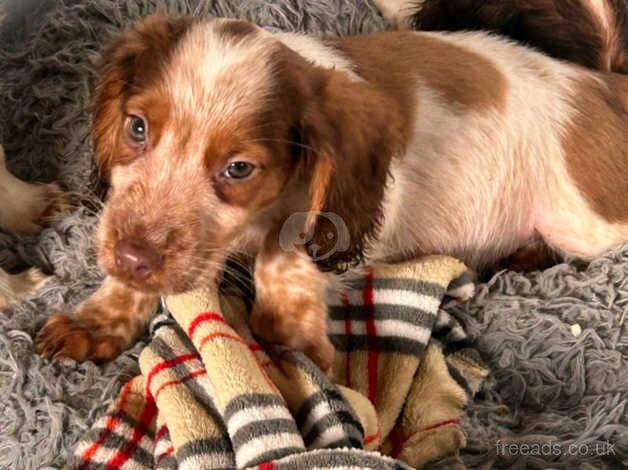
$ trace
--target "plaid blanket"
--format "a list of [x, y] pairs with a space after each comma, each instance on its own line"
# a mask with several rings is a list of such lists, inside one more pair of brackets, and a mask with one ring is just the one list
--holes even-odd
[[425, 257], [409, 263], [369, 267], [341, 293], [329, 295], [329, 335], [338, 351], [330, 380], [304, 354], [278, 347], [261, 347], [247, 327], [247, 303], [240, 297], [211, 288], [164, 299], [168, 313], [153, 321], [154, 336], [140, 356], [141, 375], [126, 383], [112, 409], [95, 424], [90, 436], [77, 446], [72, 469], [178, 469], [241, 468], [276, 469], [413, 468], [456, 453], [465, 442], [460, 422], [467, 399], [476, 392], [487, 372], [465, 349], [445, 356], [442, 345], [465, 339], [461, 326], [440, 307], [447, 293], [462, 301], [474, 293], [465, 266], [448, 257]]

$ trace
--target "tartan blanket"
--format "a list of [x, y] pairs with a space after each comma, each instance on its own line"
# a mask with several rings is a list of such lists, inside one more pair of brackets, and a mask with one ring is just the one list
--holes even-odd
[[96, 422], [89, 436], [76, 447], [71, 469], [182, 469], [253, 468], [264, 469], [415, 468], [456, 453], [466, 443], [460, 421], [467, 400], [477, 391], [487, 372], [465, 349], [446, 355], [442, 346], [464, 340], [464, 330], [441, 306], [446, 294], [463, 301], [473, 294], [473, 286], [464, 265], [452, 258], [435, 256], [404, 263], [364, 268], [363, 276], [353, 279], [343, 292], [329, 294], [329, 335], [337, 351], [332, 377], [325, 376], [304, 354], [276, 346], [262, 347], [254, 338], [247, 325], [247, 302], [238, 295], [211, 288], [165, 298], [166, 311], [153, 322], [154, 335], [139, 357], [141, 374], [125, 384], [111, 410]]

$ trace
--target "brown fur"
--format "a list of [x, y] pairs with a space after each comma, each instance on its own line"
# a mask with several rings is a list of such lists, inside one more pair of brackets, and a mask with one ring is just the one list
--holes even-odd
[[565, 131], [563, 144], [565, 149], [568, 172], [593, 209], [609, 222], [628, 222], [628, 198], [617, 196], [628, 194], [628, 179], [626, 172], [628, 165], [628, 77], [620, 75], [603, 76], [604, 84], [592, 79], [578, 85], [574, 92], [577, 114], [570, 125]]
[[[424, 30], [443, 30], [456, 31], [468, 29], [477, 30], [492, 30], [520, 42], [529, 44], [554, 57], [571, 61], [593, 69], [628, 73], [628, 0], [489, 0], [480, 2], [476, 0], [426, 0], [413, 16], [411, 21], [414, 28]], [[611, 31], [605, 31], [606, 26], [600, 23], [598, 18], [589, 10], [588, 1], [606, 2], [612, 14]]]
[[412, 33], [400, 33], [393, 35], [383, 33], [337, 40], [332, 43], [356, 63], [357, 72], [380, 89], [386, 91], [395, 102], [406, 126], [403, 130], [403, 137], [407, 140], [412, 130], [416, 108], [414, 89], [405, 85], [418, 79], [425, 82], [429, 87], [440, 92], [446, 100], [480, 111], [489, 108], [500, 108], [504, 103], [507, 90], [507, 85], [504, 77], [488, 59], [472, 52], [439, 39], [422, 36], [418, 38]]
[[[323, 268], [340, 270], [362, 258], [363, 251], [375, 233], [381, 214], [381, 205], [390, 161], [396, 155], [401, 155], [403, 148], [403, 112], [390, 106], [390, 102], [370, 85], [363, 82], [351, 82], [344, 73], [328, 72], [323, 85], [304, 112], [302, 133], [306, 146], [311, 149], [306, 158], [311, 169], [311, 210], [334, 213], [341, 217], [348, 227], [351, 245], [348, 251], [335, 253], [319, 265]], [[327, 251], [329, 243], [336, 244], [336, 239], [329, 240], [327, 234], [335, 232], [328, 219], [322, 217], [317, 220], [315, 231], [310, 243], [315, 244]]]
[[146, 19], [136, 27], [113, 42], [105, 52], [98, 76], [101, 80], [96, 84], [94, 104], [95, 111], [92, 130], [99, 167], [103, 176], [107, 179], [112, 165], [129, 162], [136, 156], [121, 144], [121, 135], [125, 116], [122, 112], [126, 100], [140, 89], [147, 89], [161, 76], [160, 72], [178, 41], [195, 20], [191, 18], [175, 18], [155, 16]]

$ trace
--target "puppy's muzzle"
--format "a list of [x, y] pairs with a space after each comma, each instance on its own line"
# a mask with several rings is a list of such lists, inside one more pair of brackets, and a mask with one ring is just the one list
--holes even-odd
[[115, 244], [115, 261], [119, 270], [126, 275], [134, 279], [139, 281], [147, 279], [163, 265], [163, 257], [158, 251], [147, 244], [138, 240], [122, 239]]

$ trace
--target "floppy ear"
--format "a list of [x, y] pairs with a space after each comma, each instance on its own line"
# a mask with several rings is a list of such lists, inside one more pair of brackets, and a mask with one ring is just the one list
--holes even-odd
[[[318, 262], [321, 267], [340, 270], [360, 261], [370, 239], [376, 236], [376, 231], [381, 220], [382, 200], [392, 157], [403, 152], [404, 143], [401, 119], [388, 99], [367, 82], [353, 79], [346, 72], [326, 71], [322, 84], [306, 106], [303, 119], [302, 136], [307, 149], [306, 163], [310, 177], [310, 216], [307, 223], [312, 235], [309, 245], [315, 246], [322, 252], [332, 253], [329, 257]], [[346, 250], [338, 250], [343, 244], [335, 218], [320, 213], [333, 213], [345, 224], [342, 228], [349, 239]]]
[[101, 175], [105, 178], [109, 177], [112, 164], [123, 156], [120, 150], [120, 136], [124, 122], [123, 106], [125, 100], [133, 91], [146, 86], [159, 75], [158, 70], [165, 62], [179, 39], [195, 19], [187, 17], [176, 18], [161, 16], [151, 16], [141, 21], [131, 30], [121, 35], [106, 48], [99, 67], [93, 100], [93, 115], [92, 130], [98, 167]]

